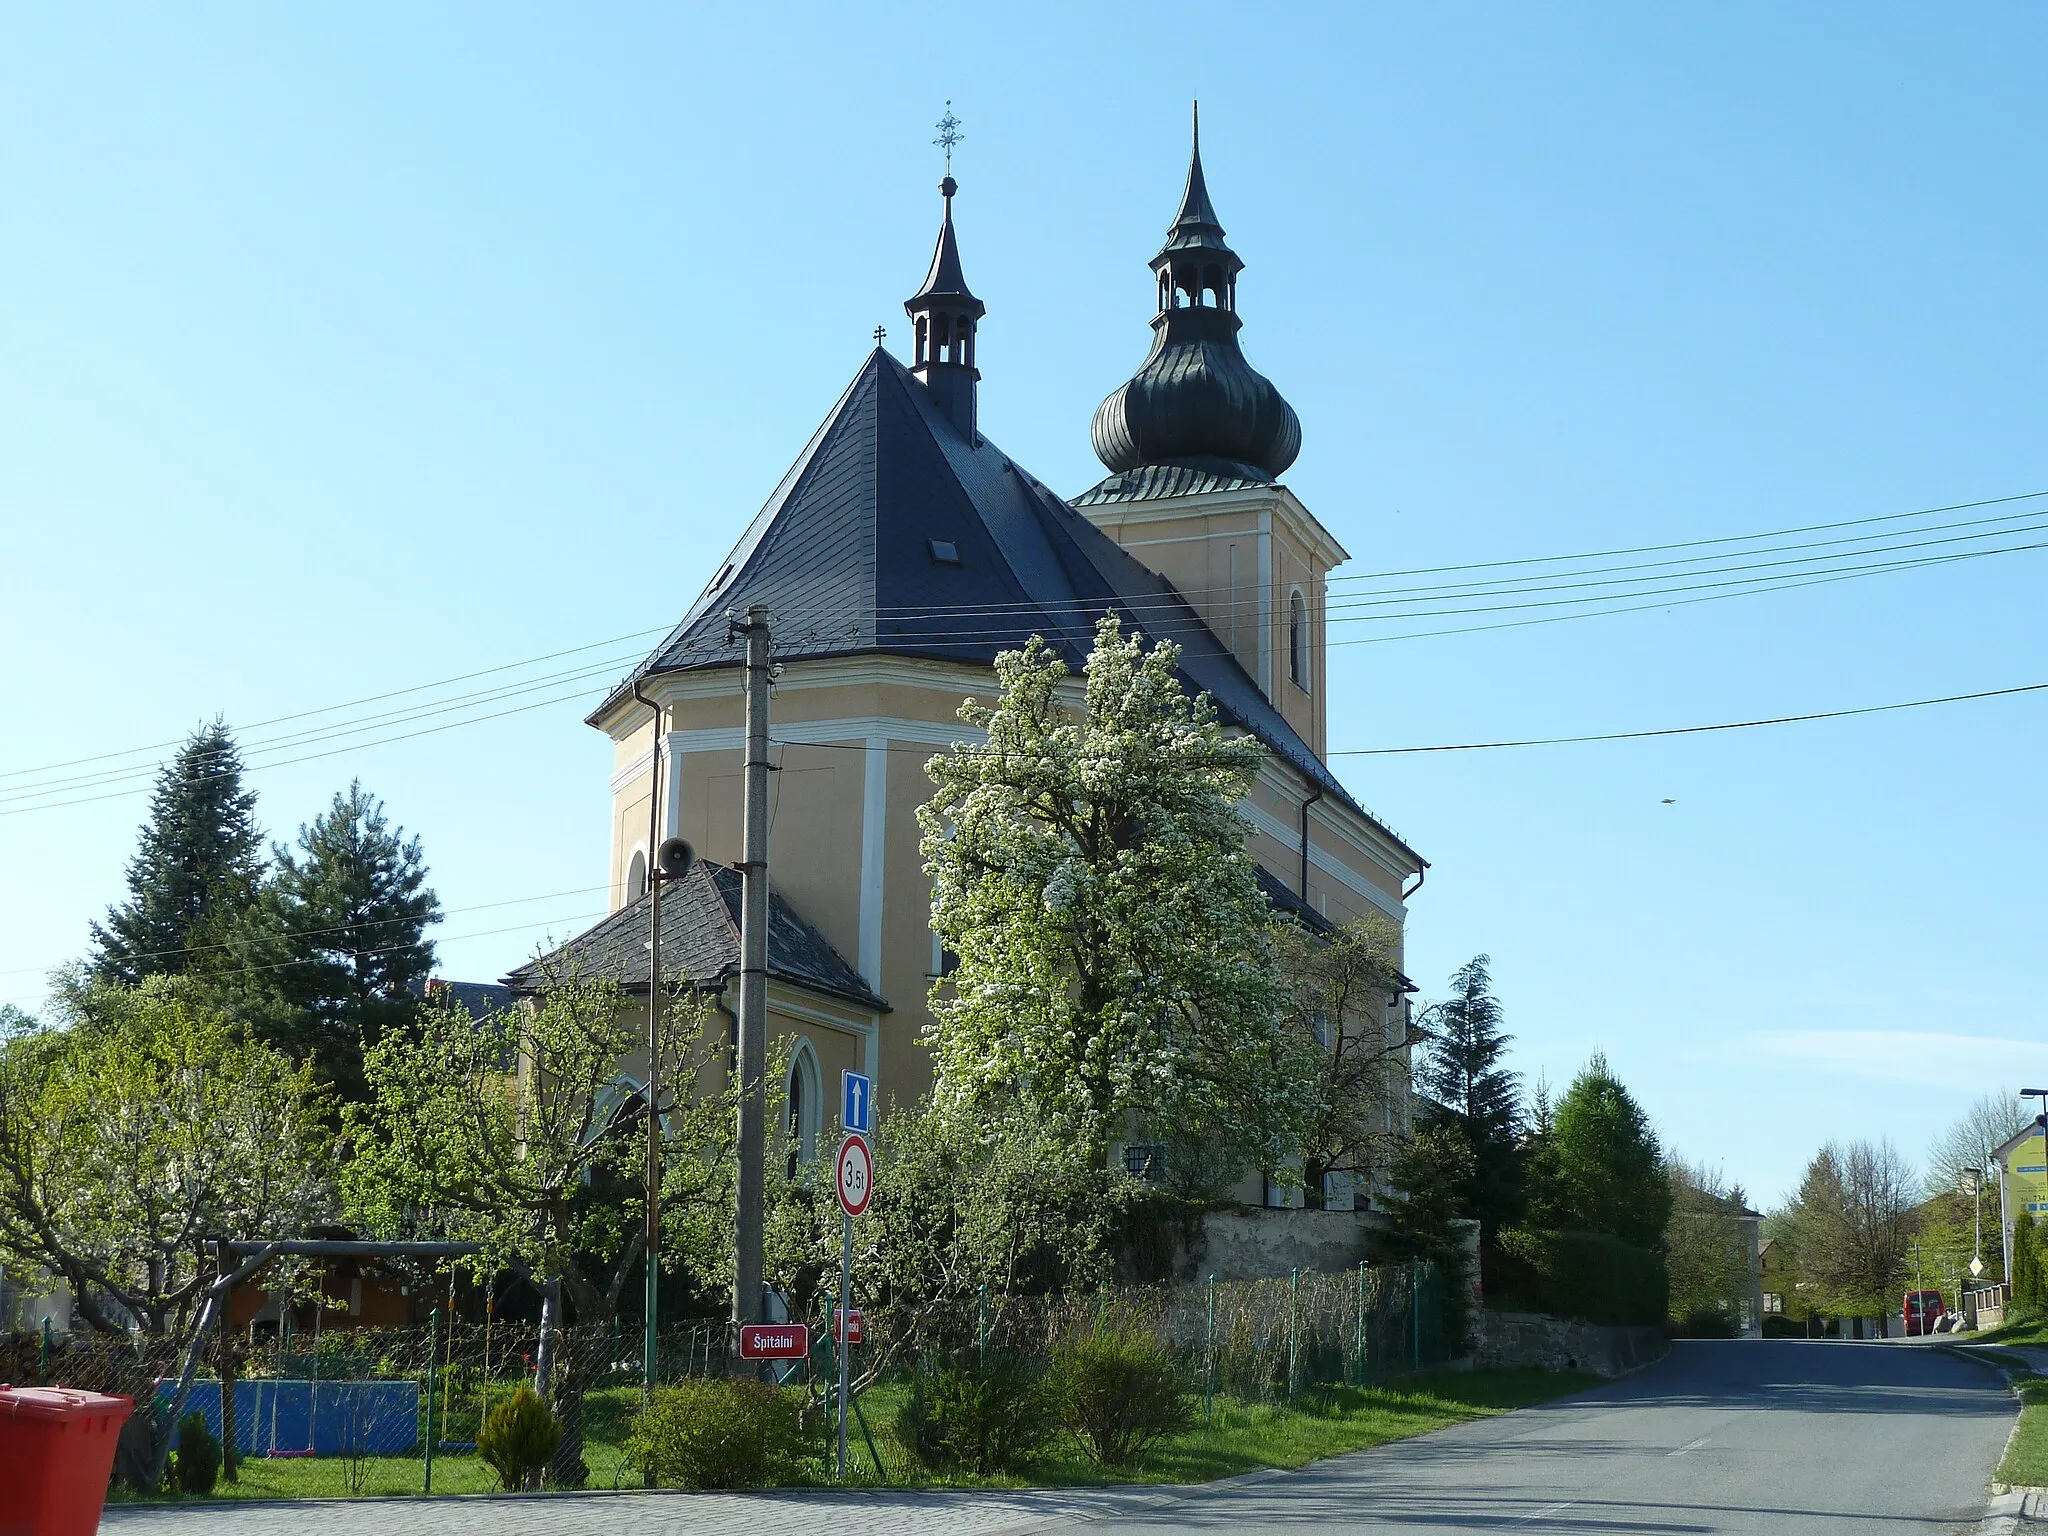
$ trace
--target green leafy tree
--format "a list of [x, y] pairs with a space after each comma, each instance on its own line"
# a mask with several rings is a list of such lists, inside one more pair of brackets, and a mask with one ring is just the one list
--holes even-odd
[[[569, 1321], [602, 1327], [615, 1318], [627, 1281], [639, 1272], [645, 1230], [638, 1218], [645, 1175], [645, 1096], [621, 1065], [645, 1058], [645, 1011], [610, 984], [559, 977], [531, 1003], [479, 1021], [450, 1001], [430, 1004], [409, 1024], [389, 1029], [365, 1050], [366, 1098], [343, 1108], [344, 1131], [354, 1151], [341, 1181], [350, 1214], [369, 1231], [385, 1236], [432, 1235], [477, 1242], [479, 1274], [507, 1267], [531, 1277], [544, 1298], [536, 1377], [565, 1428], [553, 1480], [582, 1481], [582, 1400], [594, 1362], [576, 1351], [556, 1361], [557, 1331]], [[664, 1250], [671, 1260], [708, 1224], [731, 1239], [731, 1167], [735, 1101], [720, 1064], [724, 1041], [701, 998], [686, 993], [669, 996], [661, 1013]]]
[[218, 720], [194, 733], [159, 776], [136, 853], [127, 870], [128, 899], [109, 910], [106, 923], [91, 925], [95, 951], [88, 965], [92, 979], [131, 984], [153, 975], [186, 973], [214, 945], [225, 940], [238, 912], [250, 902], [262, 874], [261, 835], [254, 819], [255, 794], [243, 788], [241, 756], [224, 722]]
[[[1405, 1021], [1391, 1011], [1406, 985], [1399, 967], [1400, 933], [1390, 922], [1372, 916], [1321, 934], [1285, 921], [1277, 927], [1285, 1018], [1301, 1060], [1313, 1064], [1313, 1097], [1302, 1125], [1301, 1148], [1304, 1182], [1312, 1202], [1320, 1197], [1326, 1174], [1346, 1175], [1360, 1185], [1385, 1176], [1406, 1131], [1400, 1105], [1407, 1034]], [[1169, 1152], [1169, 1166], [1186, 1159]]]
[[1276, 1169], [1297, 1143], [1313, 1080], [1282, 1020], [1270, 914], [1245, 845], [1248, 830], [1236, 803], [1250, 788], [1263, 749], [1250, 738], [1226, 736], [1207, 695], [1189, 699], [1175, 671], [1178, 647], [1124, 635], [1113, 616], [1099, 624], [1077, 701], [1065, 665], [1040, 638], [996, 660], [1001, 699], [992, 707], [968, 700], [959, 715], [987, 733], [986, 746], [959, 746], [930, 760], [936, 794], [919, 812], [926, 869], [934, 883], [932, 928], [959, 963], [932, 988], [938, 1105], [976, 1118], [1018, 1103], [1104, 1164], [1112, 1141], [1169, 1126], [1211, 1141], [1244, 1165]]
[[1540, 1172], [1541, 1186], [1531, 1205], [1551, 1230], [1575, 1230], [1604, 1233], [1651, 1251], [1661, 1247], [1671, 1212], [1672, 1191], [1657, 1138], [1639, 1104], [1609, 1069], [1603, 1055], [1595, 1055], [1558, 1101], [1530, 1161]]
[[1742, 1189], [1729, 1186], [1717, 1171], [1673, 1157], [1667, 1165], [1672, 1201], [1664, 1242], [1670, 1285], [1670, 1318], [1698, 1332], [1733, 1330], [1741, 1321], [1744, 1304], [1753, 1298], [1747, 1208]]
[[97, 1331], [125, 1335], [131, 1317], [151, 1339], [179, 1348], [195, 1329], [212, 1280], [211, 1238], [295, 1235], [332, 1209], [332, 1153], [321, 1095], [310, 1072], [207, 1007], [184, 980], [157, 976], [133, 988], [103, 983], [94, 989], [96, 1013], [91, 1025], [19, 1031], [0, 1046], [0, 1255], [10, 1267], [40, 1268], [68, 1283], [79, 1316]]
[[[877, 1123], [875, 1189], [867, 1214], [855, 1225], [854, 1280], [857, 1293], [887, 1305], [900, 1321], [866, 1367], [871, 1377], [923, 1348], [956, 1349], [975, 1342], [957, 1326], [973, 1316], [981, 1288], [996, 1296], [1084, 1290], [1113, 1278], [1118, 1236], [1146, 1196], [1146, 1186], [1120, 1169], [1100, 1166], [1086, 1150], [1020, 1112], [979, 1120], [937, 1112], [928, 1100], [893, 1109]], [[841, 1234], [838, 1208], [825, 1188], [816, 1193], [811, 1224], [799, 1235], [793, 1226], [769, 1252], [770, 1274], [802, 1295], [801, 1267], [828, 1261], [835, 1291]]]
[[[312, 824], [300, 826], [296, 848], [274, 847], [274, 869], [232, 952], [240, 977], [247, 977], [253, 1012], [279, 1019], [293, 1053], [309, 1056], [346, 1101], [363, 1097], [363, 1051], [393, 1025], [409, 1019], [418, 1005], [413, 989], [431, 974], [435, 951], [424, 930], [440, 918], [439, 903], [430, 888], [420, 842], [389, 823], [382, 803], [355, 781]], [[238, 977], [223, 975], [222, 982], [233, 987]]]
[[1471, 1151], [1471, 1171], [1454, 1192], [1459, 1214], [1480, 1220], [1486, 1241], [1522, 1215], [1524, 1178], [1520, 1148], [1520, 1093], [1517, 1076], [1502, 1065], [1511, 1038], [1502, 1027], [1502, 1009], [1492, 990], [1488, 956], [1479, 955], [1452, 974], [1452, 996], [1426, 1009], [1420, 1022], [1426, 1040], [1417, 1071], [1422, 1119], [1462, 1139]]
[[1824, 1311], [1883, 1316], [1897, 1306], [1915, 1221], [1912, 1171], [1888, 1142], [1857, 1142], [1844, 1147], [1832, 1143], [1823, 1147], [1809, 1163], [1787, 1217], [1800, 1278]]

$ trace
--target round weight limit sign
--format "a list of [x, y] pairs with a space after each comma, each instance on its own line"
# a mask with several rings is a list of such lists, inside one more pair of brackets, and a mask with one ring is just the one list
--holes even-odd
[[835, 1180], [837, 1195], [843, 1210], [848, 1216], [858, 1216], [866, 1210], [872, 1193], [873, 1173], [872, 1155], [866, 1140], [857, 1134], [849, 1134], [841, 1143], [835, 1165]]

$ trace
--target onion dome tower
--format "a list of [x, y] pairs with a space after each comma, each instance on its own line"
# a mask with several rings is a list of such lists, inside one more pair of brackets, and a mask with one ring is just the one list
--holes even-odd
[[930, 268], [921, 288], [903, 306], [913, 322], [911, 374], [923, 382], [941, 411], [971, 444], [977, 437], [976, 398], [979, 373], [975, 365], [976, 331], [986, 306], [966, 288], [952, 215], [952, 200], [957, 191], [957, 181], [948, 173], [939, 185], [944, 201], [942, 222]]
[[1160, 470], [1183, 471], [1163, 478], [1181, 481], [1272, 483], [1298, 456], [1301, 439], [1298, 417], [1275, 387], [1246, 362], [1238, 342], [1237, 279], [1245, 263], [1228, 247], [1208, 193], [1200, 158], [1197, 114], [1192, 158], [1182, 202], [1162, 249], [1149, 263], [1158, 280], [1153, 349], [1137, 373], [1099, 405], [1091, 426], [1095, 452], [1114, 475], [1090, 496], [1139, 491], [1139, 482], [1160, 480]]

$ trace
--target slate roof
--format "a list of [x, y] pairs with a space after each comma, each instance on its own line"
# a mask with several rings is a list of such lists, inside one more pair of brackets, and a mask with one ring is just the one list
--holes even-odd
[[481, 1020], [514, 1006], [518, 995], [509, 987], [494, 983], [462, 982], [434, 976], [426, 980], [413, 982], [409, 988], [413, 995], [425, 998], [445, 999], [462, 1007], [473, 1019]]
[[1143, 466], [1114, 473], [1071, 501], [1076, 507], [1168, 498], [1226, 490], [1246, 489], [1274, 485], [1276, 480], [1251, 466], [1224, 460], [1207, 460]]
[[[1334, 799], [1370, 818], [1170, 583], [1155, 574], [984, 437], [970, 441], [934, 406], [926, 389], [889, 353], [877, 347], [684, 619], [593, 715], [592, 723], [650, 674], [738, 664], [727, 636], [727, 614], [765, 603], [773, 613], [778, 661], [879, 653], [985, 665], [1039, 633], [1058, 647], [1078, 674], [1098, 616], [1113, 608], [1149, 636], [1171, 638], [1182, 646], [1181, 672], [1191, 687], [1211, 694], [1224, 720], [1243, 727]], [[1390, 839], [1412, 854], [1394, 833], [1374, 821]]]
[[[661, 921], [663, 973], [671, 984], [712, 982], [739, 969], [742, 875], [732, 867], [699, 861], [681, 882], [663, 891]], [[585, 978], [612, 980], [629, 992], [647, 989], [650, 896], [644, 895], [550, 953], [511, 972], [504, 980], [515, 993], [539, 991], [549, 970], [571, 971]], [[889, 1005], [872, 991], [856, 969], [771, 886], [768, 950], [770, 976], [876, 1011], [886, 1011]]]

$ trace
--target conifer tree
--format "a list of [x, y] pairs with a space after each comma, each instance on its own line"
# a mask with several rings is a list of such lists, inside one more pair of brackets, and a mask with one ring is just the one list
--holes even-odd
[[288, 1014], [293, 1039], [283, 1041], [295, 1054], [312, 1058], [320, 1075], [349, 1100], [363, 1094], [362, 1055], [392, 1021], [410, 1017], [418, 1004], [411, 988], [429, 978], [435, 951], [424, 930], [441, 917], [438, 899], [426, 883], [427, 871], [419, 839], [388, 822], [383, 804], [357, 782], [335, 797], [327, 811], [299, 831], [296, 849], [273, 846], [274, 873], [263, 890], [245, 953]]
[[158, 778], [137, 851], [127, 870], [128, 900], [109, 910], [107, 923], [91, 925], [95, 950], [88, 967], [94, 979], [130, 984], [154, 974], [182, 974], [192, 969], [207, 946], [220, 940], [262, 877], [261, 835], [254, 818], [255, 794], [243, 788], [241, 756], [225, 723], [218, 719], [193, 734]]
[[1452, 996], [1426, 1010], [1421, 1022], [1428, 1039], [1417, 1073], [1423, 1120], [1462, 1140], [1471, 1152], [1469, 1171], [1457, 1184], [1460, 1213], [1479, 1219], [1489, 1241], [1502, 1226], [1516, 1221], [1522, 1210], [1523, 1178], [1518, 1144], [1520, 1113], [1518, 1076], [1501, 1065], [1511, 1039], [1502, 1026], [1502, 1009], [1491, 989], [1489, 956], [1479, 954], [1452, 975]]
[[1672, 1207], [1672, 1191], [1658, 1139], [1639, 1104], [1608, 1067], [1603, 1055], [1595, 1054], [1556, 1105], [1547, 1150], [1548, 1187], [1539, 1200], [1567, 1228], [1609, 1234], [1644, 1249], [1660, 1250]]
[[2033, 1313], [2040, 1312], [2043, 1298], [2043, 1255], [2039, 1230], [2032, 1212], [2021, 1211], [2015, 1221], [2012, 1240], [2011, 1298], [2015, 1307]]

